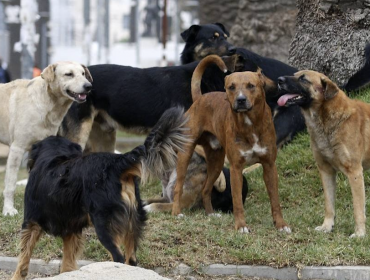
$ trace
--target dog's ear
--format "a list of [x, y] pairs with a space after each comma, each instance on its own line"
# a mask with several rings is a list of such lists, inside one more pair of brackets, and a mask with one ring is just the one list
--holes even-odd
[[227, 31], [223, 24], [217, 22], [215, 23], [214, 24], [220, 27], [227, 36], [230, 36], [229, 32]]
[[196, 25], [192, 25], [190, 28], [182, 32], [181, 35], [182, 39], [186, 42], [190, 42], [194, 40], [199, 31], [201, 27], [202, 26]]
[[257, 67], [256, 73], [257, 73], [262, 84], [263, 88], [265, 88], [266, 84], [266, 78], [264, 74], [262, 69], [259, 67]]
[[84, 68], [85, 74], [86, 79], [91, 83], [93, 82], [93, 79], [90, 72], [86, 66], [82, 64], [80, 65]]
[[48, 66], [42, 71], [41, 76], [46, 82], [50, 83], [54, 81], [55, 75], [56, 64], [52, 64]]
[[325, 77], [320, 77], [324, 96], [325, 100], [329, 100], [335, 97], [339, 91], [339, 89], [337, 85], [329, 79]]

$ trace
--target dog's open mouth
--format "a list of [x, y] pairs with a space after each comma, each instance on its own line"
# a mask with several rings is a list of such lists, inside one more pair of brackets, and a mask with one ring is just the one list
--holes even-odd
[[81, 103], [85, 102], [87, 97], [87, 93], [76, 93], [67, 89], [66, 93], [70, 96], [76, 101], [80, 103]]
[[279, 98], [277, 102], [279, 106], [285, 106], [292, 105], [296, 103], [300, 100], [303, 99], [303, 96], [299, 94], [284, 94]]

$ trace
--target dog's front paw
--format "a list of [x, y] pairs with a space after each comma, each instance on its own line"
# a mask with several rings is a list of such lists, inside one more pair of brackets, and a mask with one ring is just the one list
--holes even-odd
[[366, 233], [365, 229], [361, 230], [356, 230], [355, 233], [354, 232], [351, 236], [350, 234], [350, 238], [361, 238], [365, 237]]
[[3, 211], [3, 215], [5, 216], [10, 215], [8, 216], [13, 216], [17, 214], [18, 214], [18, 212], [14, 207], [10, 207], [4, 206]]
[[314, 229], [317, 231], [319, 231], [327, 233], [331, 232], [333, 228], [333, 226], [323, 224], [322, 226], [319, 226]]
[[277, 229], [281, 232], [284, 232], [290, 234], [292, 233], [290, 232], [292, 232], [290, 227], [288, 226], [284, 226], [284, 227]]
[[146, 212], [151, 213], [149, 212], [154, 212], [153, 208], [152, 210], [152, 205], [146, 205], [143, 207]]
[[242, 227], [238, 229], [238, 232], [241, 233], [246, 233], [247, 234], [251, 232], [250, 228], [249, 230], [248, 227], [244, 226], [246, 227]]

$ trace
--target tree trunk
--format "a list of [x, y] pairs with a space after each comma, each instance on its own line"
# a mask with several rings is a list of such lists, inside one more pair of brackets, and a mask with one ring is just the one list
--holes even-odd
[[291, 44], [290, 53], [290, 63], [300, 69], [312, 69], [321, 72], [325, 74], [338, 83], [342, 84], [364, 64], [364, 47], [370, 40], [370, 0], [298, 0], [297, 32]]
[[221, 23], [225, 26], [228, 31], [230, 31], [230, 29], [233, 25], [237, 16], [238, 10], [239, 0], [230, 0], [226, 1], [212, 0], [199, 0], [199, 14], [200, 24], [214, 23], [217, 22]]
[[288, 60], [290, 43], [295, 31], [295, 20], [298, 11], [296, 7], [296, 0], [240, 0], [238, 15], [234, 25], [231, 30], [231, 36], [230, 41], [236, 46], [243, 47], [248, 49], [261, 55], [277, 59], [287, 63]]

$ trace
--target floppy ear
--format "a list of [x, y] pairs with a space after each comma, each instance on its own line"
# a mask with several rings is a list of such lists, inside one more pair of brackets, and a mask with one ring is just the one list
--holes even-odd
[[215, 23], [214, 24], [220, 27], [227, 36], [230, 36], [229, 32], [227, 31], [223, 24], [217, 22]]
[[325, 77], [321, 77], [321, 82], [323, 90], [323, 92], [325, 100], [329, 100], [335, 97], [339, 91], [339, 89], [337, 85], [327, 78]]
[[41, 76], [46, 82], [50, 83], [54, 81], [55, 74], [56, 64], [52, 64], [48, 66], [42, 71]]
[[86, 79], [91, 83], [93, 82], [93, 79], [90, 72], [86, 66], [82, 64], [80, 65], [84, 68], [85, 74]]
[[199, 31], [201, 27], [198, 25], [192, 25], [190, 28], [182, 32], [181, 35], [182, 39], [186, 42], [190, 42], [194, 40]]

